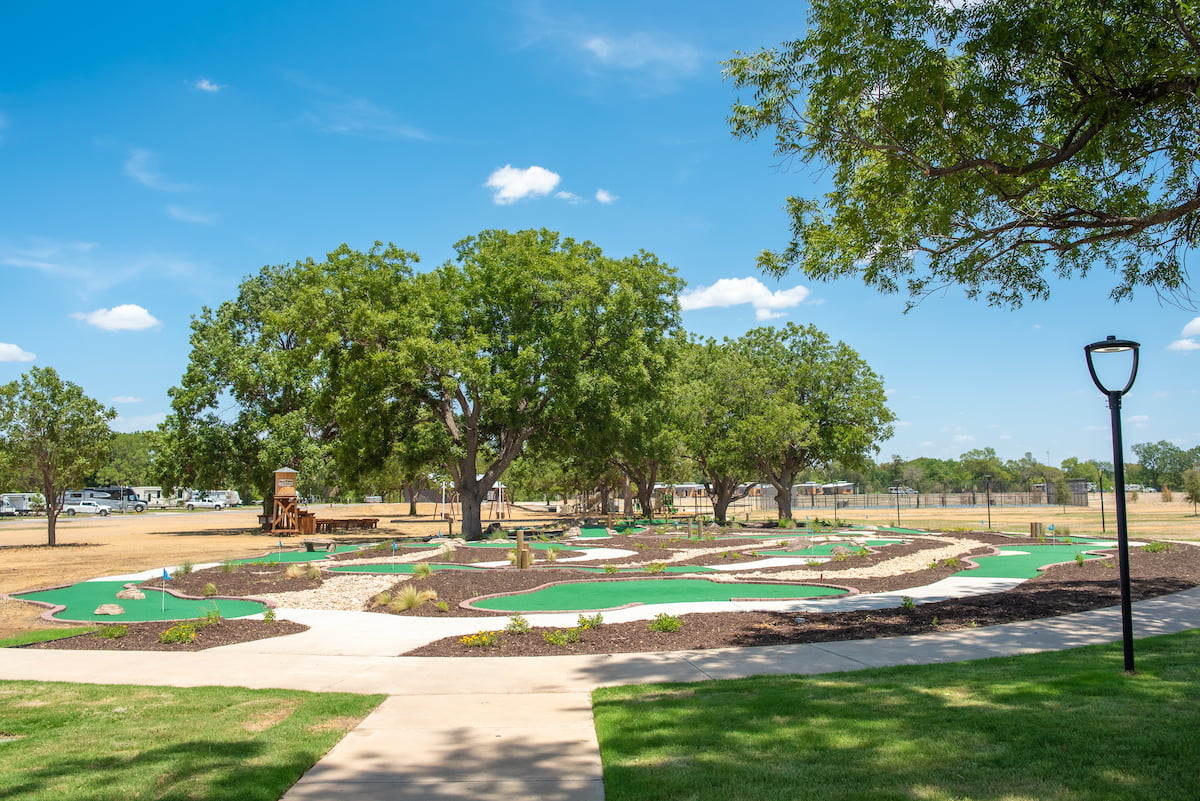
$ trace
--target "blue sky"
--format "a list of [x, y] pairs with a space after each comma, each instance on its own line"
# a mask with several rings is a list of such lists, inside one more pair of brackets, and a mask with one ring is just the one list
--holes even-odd
[[972, 448], [993, 447], [1003, 458], [1111, 458], [1106, 404], [1087, 375], [1081, 346], [1110, 334], [1142, 342], [1142, 371], [1124, 406], [1127, 444], [1166, 439], [1186, 448], [1200, 443], [1200, 317], [1145, 295], [1116, 307], [1108, 300], [1106, 276], [1056, 284], [1050, 301], [1012, 311], [990, 308], [951, 290], [904, 314], [904, 297], [880, 295], [851, 280], [821, 285], [795, 275], [778, 282], [758, 275], [754, 256], [787, 243], [786, 195], [818, 195], [825, 187], [819, 165], [778, 165], [767, 141], [737, 142], [725, 122], [736, 91], [722, 80], [720, 60], [801, 34], [804, 4], [687, 2], [577, 4], [522, 2], [281, 2], [180, 4], [10, 3], [0, 38], [0, 383], [15, 379], [33, 364], [52, 367], [119, 412], [118, 430], [153, 428], [168, 411], [167, 393], [186, 367], [190, 318], [234, 296], [239, 281], [262, 266], [320, 257], [341, 243], [364, 249], [381, 239], [418, 253], [427, 268], [449, 259], [455, 241], [484, 229], [544, 227], [594, 242], [615, 257], [646, 249], [677, 269], [690, 287], [683, 325], [700, 336], [736, 336], [759, 324], [810, 323], [852, 346], [884, 377], [899, 424], [879, 456], [954, 458]]

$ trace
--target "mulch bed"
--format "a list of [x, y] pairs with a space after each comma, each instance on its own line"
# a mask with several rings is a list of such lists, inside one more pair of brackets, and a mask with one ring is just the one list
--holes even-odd
[[308, 630], [309, 626], [286, 620], [278, 620], [268, 623], [261, 620], [222, 620], [216, 623], [198, 628], [195, 643], [163, 643], [158, 639], [164, 631], [176, 624], [172, 621], [126, 624], [127, 634], [114, 640], [102, 637], [95, 632], [74, 637], [23, 646], [34, 649], [75, 650], [198, 651], [214, 647], [299, 633]]
[[[165, 582], [167, 589], [183, 595], [194, 597], [204, 597], [204, 588], [211, 583], [217, 590], [216, 595], [228, 597], [255, 597], [265, 593], [286, 592], [312, 589], [322, 586], [322, 578], [291, 578], [286, 575], [287, 565], [268, 564], [241, 564], [195, 570], [185, 574], [173, 575], [170, 581]], [[141, 583], [141, 587], [160, 588], [165, 584], [159, 577]]]
[[[446, 638], [406, 653], [411, 656], [466, 657], [563, 655], [685, 650], [823, 642], [934, 633], [1056, 616], [1119, 604], [1119, 579], [1114, 558], [1055, 566], [1014, 589], [1000, 593], [919, 605], [910, 611], [903, 609], [825, 613], [739, 612], [679, 615], [682, 625], [677, 632], [651, 632], [647, 621], [607, 624], [581, 632], [581, 642], [557, 646], [545, 642], [539, 629], [523, 635], [502, 634], [498, 646], [469, 648], [460, 644], [457, 637]], [[1200, 586], [1200, 548], [1175, 544], [1167, 552], [1149, 553], [1139, 548], [1131, 551], [1131, 582], [1134, 601]], [[502, 629], [504, 620], [489, 628]]]

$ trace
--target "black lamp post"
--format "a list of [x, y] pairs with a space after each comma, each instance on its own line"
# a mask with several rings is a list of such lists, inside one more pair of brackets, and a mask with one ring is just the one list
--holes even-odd
[[[1127, 340], [1119, 340], [1110, 335], [1105, 340], [1087, 345], [1084, 349], [1090, 375], [1097, 388], [1108, 397], [1111, 415], [1116, 513], [1121, 599], [1122, 633], [1124, 652], [1124, 668], [1127, 673], [1134, 673], [1132, 614], [1123, 457], [1123, 450], [1120, 409], [1122, 396], [1130, 390], [1137, 375], [1140, 343]], [[1106, 387], [1097, 375], [1093, 362], [1093, 353], [1118, 353], [1132, 351], [1132, 360], [1128, 380], [1123, 388], [1118, 390]]]
[[988, 530], [990, 531], [992, 527], [991, 516], [991, 505], [990, 486], [991, 478], [990, 474], [984, 474], [985, 484], [985, 489], [987, 509]]

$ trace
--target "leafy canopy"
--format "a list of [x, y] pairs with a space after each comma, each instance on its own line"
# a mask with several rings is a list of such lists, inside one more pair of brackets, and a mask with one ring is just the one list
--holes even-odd
[[828, 195], [788, 198], [793, 240], [782, 252], [763, 252], [759, 266], [778, 275], [795, 268], [818, 280], [854, 275], [881, 292], [907, 292], [910, 306], [934, 290], [955, 284], [995, 305], [1012, 306], [1049, 296], [1049, 277], [1084, 277], [1097, 266], [1115, 273], [1111, 297], [1121, 301], [1141, 286], [1180, 297], [1186, 289], [1183, 254], [1200, 241], [1200, 197], [1195, 166], [1200, 149], [1200, 7], [1190, 2], [1135, 0], [996, 0], [952, 3], [941, 0], [813, 0], [806, 37], [725, 62], [726, 75], [754, 99], [735, 103], [730, 120], [734, 135], [748, 139], [770, 130], [779, 157], [828, 165], [834, 188]]

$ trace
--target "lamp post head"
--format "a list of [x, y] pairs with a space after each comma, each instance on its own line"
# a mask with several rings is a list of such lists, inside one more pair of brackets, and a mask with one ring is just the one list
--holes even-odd
[[[1084, 347], [1087, 364], [1093, 382], [1102, 393], [1111, 397], [1120, 397], [1127, 393], [1132, 386], [1136, 378], [1138, 367], [1140, 343], [1130, 340], [1118, 340], [1114, 335], [1109, 335], [1105, 340], [1089, 344]], [[1093, 353], [1118, 353], [1132, 351], [1132, 359], [1129, 377], [1123, 389], [1118, 390], [1107, 388], [1098, 376], [1093, 363]]]

